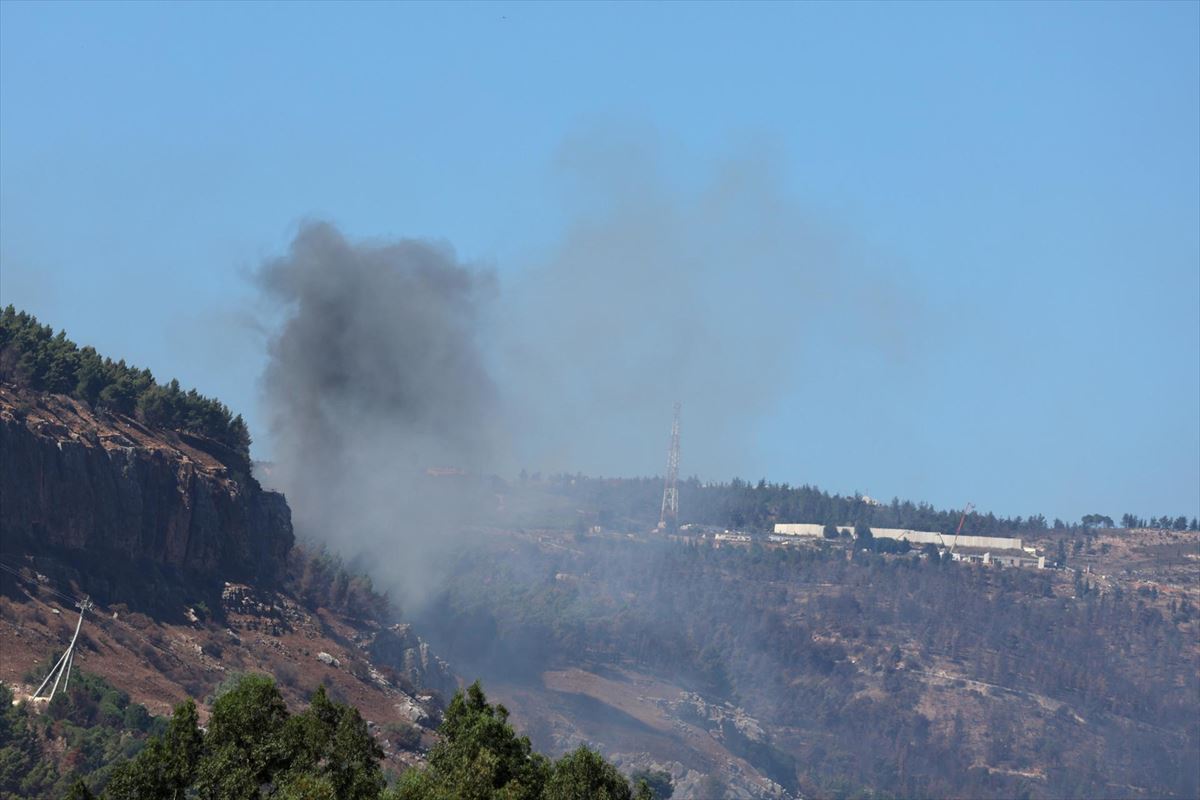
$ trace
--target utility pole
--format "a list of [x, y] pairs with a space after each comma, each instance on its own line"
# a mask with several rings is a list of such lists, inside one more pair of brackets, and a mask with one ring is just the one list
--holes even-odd
[[37, 699], [40, 694], [53, 677], [54, 682], [47, 700], [52, 701], [58, 689], [61, 680], [64, 692], [69, 684], [70, 669], [73, 663], [73, 653], [80, 630], [85, 612], [94, 606], [89, 597], [75, 603], [79, 611], [79, 617], [74, 634], [68, 647], [41, 684], [31, 697], [31, 699]]
[[662, 504], [658, 529], [663, 530], [669, 529], [674, 530], [678, 523], [678, 490], [677, 486], [679, 461], [681, 403], [675, 402], [674, 407], [670, 441], [668, 451], [667, 467]]

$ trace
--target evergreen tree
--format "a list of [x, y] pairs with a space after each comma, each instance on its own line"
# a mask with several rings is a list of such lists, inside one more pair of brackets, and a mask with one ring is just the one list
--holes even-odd
[[578, 749], [565, 755], [555, 763], [542, 796], [546, 800], [632, 800], [633, 796], [628, 780], [609, 763], [593, 750], [581, 745]]
[[864, 523], [859, 523], [855, 525], [854, 534], [856, 545], [861, 548], [874, 549], [875, 540], [872, 532], [869, 526]]
[[0, 314], [0, 378], [39, 391], [70, 395], [95, 407], [102, 407], [125, 416], [136, 416], [148, 426], [170, 428], [206, 436], [247, 457], [250, 439], [244, 420], [233, 416], [228, 408], [215, 399], [205, 397], [194, 389], [183, 393], [177, 381], [159, 385], [150, 371], [102, 358], [90, 347], [79, 349], [61, 330], [56, 336], [50, 327], [39, 324], [36, 318], [9, 305]]
[[454, 695], [439, 729], [443, 739], [429, 752], [429, 769], [422, 771], [408, 770], [397, 785], [393, 796], [402, 800], [422, 800], [429, 798], [464, 800], [488, 800], [497, 796], [513, 800], [535, 800], [540, 797], [550, 771], [548, 759], [534, 752], [527, 737], [518, 736], [507, 720], [508, 713], [504, 706], [488, 704], [479, 683], [475, 682], [465, 692], [459, 691]]
[[286, 706], [273, 681], [262, 674], [243, 677], [231, 690], [215, 700], [205, 741], [206, 756], [198, 767], [197, 786], [200, 796], [214, 800], [239, 800], [257, 797], [261, 786], [268, 783], [276, 772], [286, 765], [286, 753], [281, 732], [288, 715]]
[[96, 796], [90, 791], [85, 782], [81, 779], [77, 779], [72, 785], [64, 800], [96, 800]]
[[671, 774], [661, 770], [637, 770], [630, 775], [636, 787], [634, 796], [639, 800], [646, 797], [650, 800], [670, 800], [674, 790]]

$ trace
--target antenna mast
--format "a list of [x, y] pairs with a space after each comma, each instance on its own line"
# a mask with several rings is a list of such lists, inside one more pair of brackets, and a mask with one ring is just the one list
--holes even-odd
[[674, 405], [672, 426], [668, 452], [667, 469], [658, 530], [675, 529], [678, 523], [678, 491], [677, 487], [678, 477], [680, 437], [680, 421], [681, 403], [677, 402]]
[[69, 683], [70, 672], [73, 662], [73, 652], [81, 627], [85, 612], [94, 606], [89, 597], [75, 603], [79, 610], [79, 617], [74, 634], [68, 647], [30, 699], [37, 699], [40, 694], [53, 677], [54, 682], [47, 700], [52, 701], [58, 689], [60, 681], [65, 692]]

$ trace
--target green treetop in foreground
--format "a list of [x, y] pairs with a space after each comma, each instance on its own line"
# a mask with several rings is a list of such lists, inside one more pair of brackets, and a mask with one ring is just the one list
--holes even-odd
[[[395, 786], [387, 790], [380, 763], [383, 755], [356, 708], [332, 702], [322, 686], [315, 691], [308, 710], [290, 715], [273, 681], [268, 676], [248, 675], [215, 701], [207, 732], [200, 731], [195, 704], [190, 700], [177, 707], [164, 734], [152, 739], [137, 757], [116, 769], [102, 796], [106, 800], [142, 800], [193, 797], [205, 800], [256, 800], [265, 796], [282, 800], [609, 800], [651, 800], [657, 795], [641, 780], [635, 792], [626, 778], [594, 751], [582, 747], [553, 762], [533, 750], [527, 737], [519, 736], [508, 722], [506, 708], [488, 703], [478, 683], [454, 695], [439, 731], [442, 738], [429, 754], [429, 768], [406, 770]], [[82, 782], [72, 789], [73, 798], [91, 797]]]
[[597, 753], [583, 746], [552, 763], [544, 756], [533, 751], [527, 737], [519, 736], [507, 721], [508, 713], [503, 705], [489, 705], [477, 681], [464, 693], [458, 691], [451, 702], [439, 731], [443, 738], [430, 752], [428, 770], [411, 769], [403, 775], [389, 797], [398, 800], [486, 800], [493, 798], [512, 800], [649, 800], [655, 796], [644, 781], [634, 791], [627, 779]]

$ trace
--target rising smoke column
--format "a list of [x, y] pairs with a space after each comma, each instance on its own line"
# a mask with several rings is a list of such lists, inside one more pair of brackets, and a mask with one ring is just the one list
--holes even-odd
[[465, 505], [453, 482], [428, 480], [428, 467], [450, 466], [472, 472], [484, 470], [499, 448], [495, 386], [486, 369], [478, 341], [481, 309], [496, 289], [493, 276], [459, 264], [450, 248], [419, 240], [402, 240], [381, 245], [350, 243], [329, 223], [302, 225], [285, 256], [264, 264], [255, 277], [268, 302], [283, 311], [283, 321], [269, 340], [269, 359], [262, 382], [275, 460], [271, 482], [286, 493], [300, 534], [329, 543], [334, 550], [361, 562], [369, 560], [372, 574], [410, 598], [422, 592], [429, 551], [444, 540]]
[[862, 262], [783, 191], [777, 178], [783, 167], [757, 154], [699, 171], [695, 184], [683, 192], [662, 176], [655, 148], [638, 143], [625, 147], [587, 141], [566, 147], [563, 166], [580, 198], [556, 241], [506, 269], [502, 308], [495, 275], [458, 262], [450, 248], [417, 239], [378, 244], [349, 242], [330, 224], [303, 225], [285, 256], [265, 264], [256, 277], [268, 303], [284, 312], [269, 338], [269, 361], [263, 382], [275, 469], [270, 482], [287, 493], [299, 534], [323, 541], [406, 600], [424, 600], [439, 581], [436, 556], [462, 541], [463, 521], [512, 524], [493, 513], [501, 503], [486, 488], [464, 497], [461, 481], [425, 479], [428, 466], [453, 466], [478, 475], [539, 471], [634, 476], [661, 471], [673, 402], [683, 400], [689, 440], [680, 473], [720, 479], [758, 472], [761, 442], [776, 438], [758, 428], [784, 397], [800, 397], [789, 413], [805, 413], [809, 396], [839, 395], [863, 370], [851, 361], [832, 374], [815, 371], [808, 358], [835, 339], [873, 366], [872, 381], [886, 383], [886, 360], [911, 370], [897, 344], [911, 340], [925, 318], [918, 295]]

